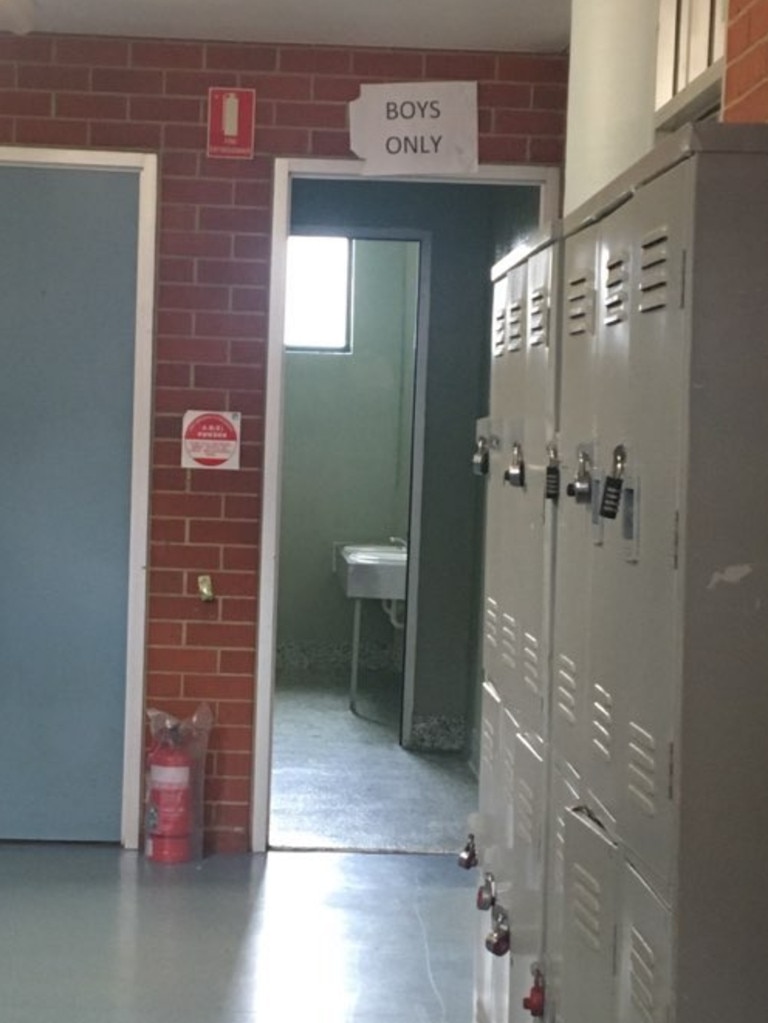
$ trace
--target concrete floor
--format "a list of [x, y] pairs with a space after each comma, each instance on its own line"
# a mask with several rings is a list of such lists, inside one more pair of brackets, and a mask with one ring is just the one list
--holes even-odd
[[455, 856], [424, 856], [271, 852], [265, 856], [213, 857], [196, 865], [163, 866], [111, 847], [0, 844], [0, 1020], [4, 1023], [406, 1023], [470, 1023], [475, 877], [457, 869]]
[[463, 754], [408, 752], [399, 746], [399, 678], [395, 672], [374, 671], [362, 672], [357, 715], [349, 711], [347, 677], [318, 679], [311, 672], [283, 673], [276, 689], [269, 844], [271, 848], [438, 852], [455, 852], [465, 843], [468, 817], [477, 807], [477, 783]]

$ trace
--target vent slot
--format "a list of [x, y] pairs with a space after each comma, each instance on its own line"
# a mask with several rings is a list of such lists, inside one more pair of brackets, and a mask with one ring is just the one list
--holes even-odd
[[568, 284], [567, 307], [568, 335], [573, 336], [594, 335], [595, 329], [595, 291], [593, 275], [585, 273], [569, 280]]
[[494, 650], [498, 647], [499, 617], [499, 613], [498, 602], [490, 596], [486, 598], [485, 613], [485, 627], [484, 634], [486, 643]]
[[539, 664], [539, 644], [537, 638], [526, 632], [524, 635], [524, 665], [523, 669], [524, 679], [524, 683], [529, 690], [539, 698], [541, 695], [541, 682]]
[[595, 877], [578, 863], [573, 865], [571, 881], [571, 910], [574, 925], [582, 940], [595, 951], [600, 951], [603, 944], [601, 919], [603, 908], [601, 886]]
[[523, 779], [518, 779], [516, 786], [515, 815], [515, 834], [530, 846], [534, 840], [536, 813], [535, 809], [536, 803], [533, 790]]
[[669, 233], [667, 227], [660, 227], [647, 235], [641, 242], [640, 251], [639, 312], [646, 313], [666, 308], [669, 298]]
[[528, 339], [529, 347], [548, 343], [549, 302], [546, 290], [542, 288], [532, 292], [529, 297], [529, 320]]
[[654, 737], [634, 723], [630, 723], [629, 752], [627, 769], [628, 773], [628, 792], [631, 799], [648, 817], [655, 817], [658, 812], [658, 771], [657, 746]]
[[492, 330], [492, 356], [496, 357], [502, 355], [505, 349], [507, 318], [506, 309], [503, 308], [495, 313]]
[[507, 322], [508, 326], [507, 343], [507, 349], [512, 351], [521, 349], [523, 337], [523, 306], [520, 300], [510, 302], [507, 308]]
[[593, 687], [592, 744], [593, 751], [603, 760], [610, 763], [613, 758], [613, 699], [609, 691], [596, 683]]
[[604, 322], [606, 326], [616, 325], [627, 319], [628, 290], [629, 274], [627, 257], [623, 255], [609, 258], [606, 265], [606, 276], [604, 310]]
[[502, 615], [501, 657], [504, 663], [511, 671], [515, 671], [517, 667], [519, 652], [518, 624], [514, 617], [506, 613]]
[[556, 704], [558, 713], [572, 726], [576, 726], [577, 716], [577, 686], [576, 665], [571, 659], [561, 654], [558, 659], [556, 694]]
[[653, 1023], [658, 1018], [656, 1013], [657, 1005], [655, 994], [657, 988], [656, 965], [656, 958], [651, 947], [634, 927], [631, 929], [630, 954], [630, 997], [638, 1019], [644, 1023]]

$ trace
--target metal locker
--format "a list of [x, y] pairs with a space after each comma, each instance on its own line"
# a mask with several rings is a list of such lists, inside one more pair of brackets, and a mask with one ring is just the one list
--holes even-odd
[[595, 418], [593, 413], [594, 367], [596, 352], [597, 228], [588, 228], [565, 240], [562, 277], [563, 283], [560, 404], [558, 449], [561, 462], [561, 496], [558, 502], [553, 604], [552, 722], [551, 731], [553, 749], [580, 774], [583, 770], [589, 669], [588, 612], [592, 582], [593, 545], [599, 534], [599, 525], [594, 522], [593, 507], [595, 499]]
[[622, 870], [621, 887], [621, 922], [619, 934], [618, 985], [618, 1023], [668, 1023], [671, 1011], [671, 919], [669, 907], [664, 904], [630, 864], [625, 863]]
[[481, 707], [480, 756], [478, 788], [479, 813], [470, 820], [471, 830], [475, 837], [481, 863], [487, 858], [488, 851], [498, 847], [501, 840], [498, 816], [499, 796], [499, 756], [501, 733], [502, 702], [492, 682], [485, 681], [482, 688]]
[[491, 416], [497, 416], [503, 404], [501, 391], [504, 366], [504, 359], [507, 349], [508, 325], [508, 297], [509, 283], [507, 274], [503, 274], [493, 281], [492, 292], [492, 306], [490, 360], [490, 394], [489, 409]]
[[566, 1023], [616, 1023], [615, 975], [615, 954], [618, 884], [619, 850], [602, 826], [583, 808], [566, 811], [564, 863], [564, 924], [561, 1011]]
[[475, 450], [473, 457], [473, 472], [486, 481], [485, 506], [484, 571], [482, 629], [482, 655], [485, 678], [498, 686], [501, 670], [502, 615], [500, 601], [500, 560], [498, 555], [501, 539], [503, 492], [500, 456], [501, 438], [501, 426], [498, 420], [487, 418], [476, 421]]

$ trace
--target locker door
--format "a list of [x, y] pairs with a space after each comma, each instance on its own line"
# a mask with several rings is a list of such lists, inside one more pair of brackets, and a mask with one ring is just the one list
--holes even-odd
[[544, 884], [545, 852], [544, 848], [546, 793], [546, 777], [543, 750], [540, 746], [531, 744], [525, 736], [518, 734], [515, 745], [514, 808], [514, 854], [512, 862], [510, 909], [512, 948], [512, 963], [509, 978], [509, 1023], [528, 1023], [530, 1015], [521, 1004], [532, 986], [532, 966], [543, 962]]
[[502, 468], [500, 457], [500, 440], [501, 426], [497, 419], [486, 418], [478, 421], [476, 425], [475, 471], [481, 474], [484, 467], [483, 460], [487, 459], [485, 475], [485, 514], [483, 632], [482, 638], [483, 666], [485, 678], [498, 685], [500, 674], [501, 640], [500, 575], [500, 559], [503, 491]]
[[565, 882], [562, 1008], [562, 1017], [569, 1023], [615, 1023], [616, 1009], [614, 966], [617, 911], [618, 850], [603, 829], [581, 810], [566, 812], [565, 837]]
[[[618, 791], [618, 767], [622, 744], [622, 728], [625, 718], [627, 656], [625, 637], [629, 610], [632, 606], [633, 566], [625, 559], [620, 520], [602, 517], [598, 510], [598, 541], [593, 548], [594, 555], [590, 607], [590, 656], [586, 706], [585, 787], [595, 802], [615, 820]], [[629, 472], [633, 470], [636, 455], [630, 430], [630, 344], [632, 243], [635, 234], [632, 203], [621, 207], [601, 222], [599, 254], [598, 325], [593, 402], [597, 424], [596, 463], [600, 486], [599, 507], [605, 492], [607, 478], [618, 474], [613, 461], [624, 450]]]
[[502, 707], [500, 698], [492, 683], [486, 681], [483, 685], [481, 701], [481, 725], [479, 779], [478, 786], [479, 813], [477, 819], [473, 824], [476, 836], [479, 856], [482, 863], [488, 850], [499, 844], [498, 808], [499, 804], [498, 783], [498, 768], [500, 741], [501, 715]]
[[549, 1023], [564, 1023], [562, 1007], [563, 933], [564, 920], [565, 824], [567, 811], [579, 805], [580, 799], [577, 778], [566, 765], [553, 763], [548, 811], [549, 819], [547, 831], [547, 856], [546, 937], [545, 953], [546, 1017]]
[[619, 943], [619, 996], [618, 1023], [666, 1023], [671, 1017], [671, 919], [669, 910], [633, 868], [625, 863], [622, 879], [622, 894], [621, 925]]
[[[553, 642], [552, 737], [554, 748], [578, 773], [582, 771], [586, 706], [586, 683], [588, 672], [588, 610], [591, 586], [593, 549], [596, 532], [593, 522], [590, 488], [594, 462], [593, 370], [596, 342], [596, 297], [597, 229], [592, 226], [565, 241], [563, 266], [564, 295], [561, 358], [561, 390], [559, 436], [562, 488], [557, 517], [557, 555], [555, 567]], [[576, 488], [581, 497], [567, 494], [568, 485]]]
[[624, 523], [625, 557], [632, 579], [622, 636], [627, 722], [623, 730], [622, 791], [619, 813], [621, 835], [665, 893], [669, 890], [672, 834], [674, 819], [671, 785], [676, 689], [680, 669], [677, 654], [678, 582], [675, 547], [680, 485], [683, 411], [680, 400], [685, 391], [685, 311], [682, 307], [684, 254], [687, 246], [685, 212], [692, 189], [690, 160], [643, 188], [633, 201], [637, 224], [630, 363], [632, 389], [630, 397], [631, 473], [625, 487], [624, 513], [631, 513], [632, 524]]

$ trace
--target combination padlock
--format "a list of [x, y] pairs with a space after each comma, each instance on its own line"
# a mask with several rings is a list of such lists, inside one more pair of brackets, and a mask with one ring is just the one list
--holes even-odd
[[555, 444], [551, 443], [547, 448], [548, 462], [545, 474], [545, 499], [550, 500], [558, 500], [560, 493], [560, 471], [557, 448]]
[[476, 898], [476, 905], [479, 910], [484, 911], [488, 911], [495, 905], [496, 897], [496, 888], [494, 875], [489, 872], [485, 872], [483, 878], [483, 883], [478, 887]]
[[599, 515], [603, 518], [612, 520], [616, 519], [621, 501], [624, 474], [626, 463], [626, 450], [624, 445], [620, 444], [614, 447], [612, 473], [606, 477], [603, 486]]
[[534, 1018], [544, 1018], [545, 1000], [544, 977], [538, 965], [534, 965], [532, 969], [533, 981], [533, 985], [528, 995], [523, 1000], [523, 1008]]
[[504, 481], [512, 486], [522, 488], [525, 486], [525, 467], [522, 446], [517, 442], [512, 445], [511, 459], [509, 467], [504, 471]]
[[489, 444], [487, 439], [481, 436], [477, 439], [472, 459], [472, 470], [475, 475], [480, 476], [484, 476], [488, 474], [489, 468]]
[[578, 461], [576, 475], [573, 480], [567, 485], [566, 492], [568, 496], [574, 498], [577, 503], [590, 503], [592, 496], [592, 483], [591, 460], [587, 452], [583, 449], [578, 451]]
[[510, 952], [511, 938], [509, 918], [505, 909], [497, 904], [492, 909], [492, 927], [485, 940], [485, 948], [493, 955], [501, 957]]
[[458, 857], [458, 865], [463, 869], [469, 870], [478, 865], [478, 859], [474, 834], [470, 833], [468, 836], [467, 842]]

